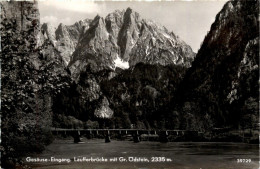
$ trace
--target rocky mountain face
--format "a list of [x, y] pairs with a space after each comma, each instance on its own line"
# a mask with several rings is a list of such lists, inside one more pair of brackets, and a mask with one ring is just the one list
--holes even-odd
[[121, 11], [117, 10], [104, 18], [97, 15], [93, 20], [88, 19], [77, 22], [73, 25], [67, 26], [61, 23], [57, 29], [47, 23], [42, 24], [41, 31], [38, 36], [38, 44], [41, 45], [44, 41], [48, 39], [60, 53], [64, 60], [69, 66], [73, 78], [78, 80], [80, 72], [84, 70], [89, 64], [93, 70], [97, 71], [105, 69], [110, 69], [114, 70], [117, 67], [124, 69], [128, 68], [140, 62], [151, 64], [155, 64], [166, 65], [171, 64], [178, 65], [182, 65], [186, 67], [190, 67], [195, 55], [191, 48], [177, 36], [173, 32], [169, 32], [166, 28], [152, 21], [143, 19], [141, 17], [138, 13], [129, 8], [126, 10]]
[[[39, 24], [39, 11], [36, 3], [19, 3], [11, 2], [9, 3], [2, 3], [1, 6], [2, 11], [1, 15], [3, 16], [3, 19], [12, 18], [12, 20], [16, 23], [16, 27], [17, 31], [22, 31], [27, 30], [33, 26], [37, 26], [35, 25]], [[36, 35], [38, 31], [39, 30], [35, 30], [35, 34], [33, 35]], [[34, 37], [35, 38], [37, 36], [34, 36]]]
[[44, 144], [51, 141], [49, 130], [52, 124], [52, 97], [67, 86], [70, 82], [66, 68], [62, 58], [51, 43], [46, 40], [40, 47], [37, 43], [37, 36], [40, 30], [39, 25], [39, 14], [37, 2], [24, 2], [11, 1], [7, 2], [1, 2], [1, 48], [2, 46], [1, 55], [1, 116], [2, 120], [1, 124], [3, 153], [2, 156], [2, 164], [7, 168], [13, 166], [7, 166], [16, 163], [11, 159], [29, 151], [39, 151], [43, 150]]
[[[138, 14], [129, 8], [122, 11], [117, 10], [110, 14], [105, 18], [98, 16], [94, 18], [79, 36], [77, 45], [72, 55], [68, 67], [71, 73], [71, 77], [75, 80], [76, 85], [71, 87], [70, 91], [65, 91], [54, 100], [57, 107], [53, 108], [57, 114], [71, 115], [76, 117], [85, 121], [90, 119], [94, 120], [99, 117], [107, 117], [111, 119], [116, 113], [120, 114], [120, 108], [115, 111], [112, 107], [114, 100], [104, 92], [103, 83], [113, 79], [118, 75], [122, 73], [126, 76], [127, 68], [132, 67], [131, 70], [140, 70], [147, 64], [151, 65], [147, 71], [153, 71], [153, 69], [161, 69], [162, 72], [166, 71], [163, 66], [173, 65], [178, 65], [184, 69], [190, 66], [195, 54], [194, 54], [189, 46], [182, 41], [173, 33], [168, 31], [165, 27], [148, 20], [142, 19]], [[172, 77], [165, 78], [165, 85], [167, 86]], [[106, 92], [118, 92], [119, 89], [111, 87], [111, 90]], [[145, 82], [140, 84], [141, 89], [146, 86]], [[136, 69], [135, 66], [140, 63], [143, 63]], [[176, 81], [180, 80], [179, 75], [176, 76]], [[134, 93], [130, 93], [129, 97], [133, 97]], [[67, 33], [66, 39], [71, 39]], [[59, 42], [57, 34], [55, 40]], [[152, 81], [159, 80], [152, 77]], [[113, 83], [107, 83], [108, 86]], [[133, 72], [131, 76], [135, 76]], [[137, 74], [141, 76], [141, 72]], [[138, 81], [141, 77], [137, 77]], [[157, 89], [161, 88], [157, 85]], [[183, 71], [178, 74], [183, 74]], [[73, 112], [72, 115], [68, 112]]]
[[217, 14], [215, 22], [212, 24], [210, 32], [206, 36], [202, 45], [191, 67], [186, 74], [179, 90], [179, 98], [175, 101], [180, 103], [181, 107], [179, 111], [183, 113], [182, 118], [188, 121], [193, 121], [194, 125], [189, 127], [201, 128], [205, 128], [203, 123], [197, 123], [197, 121], [203, 121], [218, 127], [241, 127], [245, 128], [251, 125], [256, 124], [258, 120], [258, 93], [259, 89], [258, 85], [259, 73], [259, 19], [258, 15], [259, 7], [259, 1], [243, 1], [237, 0], [227, 2], [221, 11]]
[[125, 69], [135, 65], [141, 62], [151, 64], [170, 65], [168, 64], [181, 65], [189, 67], [195, 55], [191, 48], [184, 42], [177, 37], [173, 32], [169, 32], [165, 27], [148, 20], [142, 19], [139, 14], [129, 8], [125, 11], [115, 11], [104, 18], [97, 15], [89, 24], [89, 28], [82, 35], [82, 37], [78, 42], [74, 52], [71, 57], [71, 60], [69, 66], [73, 78], [77, 79], [81, 71], [84, 71], [87, 65], [91, 65], [92, 69], [98, 71], [104, 69], [111, 69], [113, 70], [117, 67]]
[[54, 28], [51, 24], [47, 23], [42, 24], [41, 26], [41, 30], [38, 35], [38, 43], [39, 45], [43, 44], [46, 40], [48, 40], [52, 43], [55, 48], [59, 52], [67, 66], [71, 58], [72, 53], [74, 52], [80, 38], [89, 27], [89, 23], [92, 21], [87, 19], [86, 20], [82, 20], [72, 25], [68, 26], [65, 25], [61, 23], [58, 27], [59, 28]]

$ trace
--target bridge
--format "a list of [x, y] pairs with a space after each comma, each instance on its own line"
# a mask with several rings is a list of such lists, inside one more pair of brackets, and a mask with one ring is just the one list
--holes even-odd
[[88, 138], [90, 138], [93, 136], [101, 136], [106, 139], [105, 140], [106, 144], [107, 143], [111, 141], [110, 139], [111, 135], [115, 135], [119, 138], [121, 138], [125, 136], [131, 136], [136, 143], [141, 141], [141, 135], [152, 136], [158, 136], [160, 141], [163, 142], [168, 142], [168, 138], [170, 135], [177, 136], [182, 136], [187, 135], [194, 136], [198, 136], [199, 132], [198, 131], [180, 130], [160, 130], [150, 129], [152, 130], [146, 129], [72, 129], [56, 128], [52, 128], [51, 130], [53, 135], [72, 136], [74, 139], [74, 143], [78, 143], [81, 142], [80, 137], [84, 136]]

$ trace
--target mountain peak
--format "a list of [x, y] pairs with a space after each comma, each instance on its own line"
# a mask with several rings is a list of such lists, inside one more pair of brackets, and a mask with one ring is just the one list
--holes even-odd
[[122, 18], [123, 14], [124, 16], [125, 10], [115, 10], [114, 12], [110, 13], [106, 16], [106, 19], [108, 19], [110, 18], [111, 21], [111, 18], [117, 17], [118, 18]]
[[135, 18], [139, 19], [139, 15], [140, 17], [139, 13], [135, 12], [132, 8], [128, 7], [126, 10], [124, 15], [128, 18], [128, 17], [133, 16]]
[[44, 31], [46, 31], [48, 29], [54, 29], [54, 26], [50, 23], [44, 23], [41, 25], [41, 29]]
[[77, 78], [80, 72], [85, 70], [85, 66], [89, 65], [95, 71], [106, 69], [111, 69], [115, 70], [116, 67], [127, 68], [135, 65], [141, 62], [149, 64], [155, 64], [166, 65], [171, 64], [182, 65], [188, 67], [190, 66], [195, 54], [189, 46], [178, 38], [164, 27], [152, 21], [141, 18], [139, 14], [129, 7], [125, 10], [116, 10], [105, 17], [105, 19], [99, 15], [96, 15], [93, 20], [86, 20], [77, 22], [73, 25], [67, 26], [60, 24], [55, 33], [56, 33], [55, 39], [58, 41], [56, 45], [65, 57], [73, 77]]
[[132, 13], [133, 12], [132, 8], [128, 7], [126, 10], [127, 13]]
[[[142, 19], [137, 12], [134, 12], [130, 7], [125, 10], [117, 10], [107, 15], [104, 22], [100, 23], [100, 17], [96, 15], [89, 29], [80, 42], [74, 53], [70, 64], [69, 64], [71, 72], [77, 78], [79, 72], [84, 70], [84, 65], [91, 64], [96, 70], [109, 69], [115, 69], [116, 67], [127, 68], [141, 62], [151, 64], [158, 64], [165, 65], [172, 64], [183, 65], [189, 67], [195, 55], [189, 46], [178, 38], [164, 27], [154, 22]], [[78, 67], [83, 68], [83, 70], [78, 70]], [[98, 23], [101, 26], [97, 26]]]
[[93, 21], [96, 21], [100, 19], [102, 17], [98, 14], [94, 17]]

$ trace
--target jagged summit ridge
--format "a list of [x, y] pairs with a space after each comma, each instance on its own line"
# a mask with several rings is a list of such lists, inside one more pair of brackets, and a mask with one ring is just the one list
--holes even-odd
[[71, 56], [75, 50], [76, 47], [81, 37], [84, 33], [89, 27], [89, 24], [93, 21], [89, 19], [84, 19], [86, 20], [81, 20], [72, 25], [67, 26], [62, 23], [61, 22], [56, 29], [52, 24], [48, 23], [43, 23], [41, 27], [41, 30], [38, 36], [38, 46], [42, 45], [46, 40], [50, 41], [54, 46], [60, 53], [65, 63], [68, 64], [71, 59]]
[[51, 42], [60, 53], [64, 61], [68, 66], [74, 78], [78, 77], [79, 73], [85, 70], [86, 65], [90, 65], [93, 70], [112, 69], [113, 71], [117, 67], [125, 69], [135, 65], [140, 62], [151, 64], [155, 64], [166, 65], [171, 64], [178, 65], [182, 65], [186, 67], [190, 67], [195, 55], [190, 46], [178, 38], [174, 33], [169, 31], [163, 26], [153, 21], [141, 18], [141, 16], [131, 8], [127, 8], [126, 10], [116, 10], [104, 17], [97, 15], [93, 20], [89, 19], [82, 20], [72, 25], [68, 26], [61, 23], [57, 28], [55, 28], [49, 24], [44, 23], [41, 28], [39, 39], [40, 44], [47, 40]]
[[138, 13], [129, 8], [121, 11], [117, 10], [109, 14], [104, 18], [98, 15], [93, 20], [89, 25], [89, 27], [84, 33], [79, 41], [71, 58], [69, 65], [68, 65], [72, 73], [73, 77], [77, 77], [81, 71], [84, 71], [85, 67], [90, 64], [94, 70], [111, 69], [118, 67], [125, 69], [140, 62], [151, 64], [157, 64], [166, 65], [170, 64], [181, 65], [188, 67], [190, 67], [192, 61], [195, 55], [190, 46], [178, 38], [174, 33], [169, 31], [164, 27], [150, 20], [143, 19]]

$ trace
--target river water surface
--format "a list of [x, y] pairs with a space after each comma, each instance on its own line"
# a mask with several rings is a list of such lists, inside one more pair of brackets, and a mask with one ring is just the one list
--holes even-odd
[[[56, 140], [50, 145], [46, 149], [43, 153], [29, 156], [32, 158], [48, 159], [48, 162], [27, 162], [26, 164], [33, 168], [48, 169], [259, 169], [259, 145], [253, 145], [242, 143], [218, 143], [177, 142], [162, 143], [156, 142], [146, 142], [134, 143], [131, 141], [119, 141], [113, 140], [109, 143], [105, 143], [103, 139], [96, 139], [92, 140], [82, 140], [86, 142], [74, 145], [73, 140]], [[100, 158], [107, 159], [109, 162], [75, 162], [74, 158], [79, 159], [83, 158], [87, 159], [94, 158]], [[148, 159], [149, 162], [130, 162], [128, 157], [134, 157], [144, 159]], [[70, 159], [72, 162], [51, 162], [51, 157], [58, 159]], [[114, 159], [117, 158], [117, 162], [110, 161], [110, 159]], [[120, 162], [119, 159], [124, 159], [127, 161]], [[155, 157], [164, 157], [162, 158], [153, 158]]]

